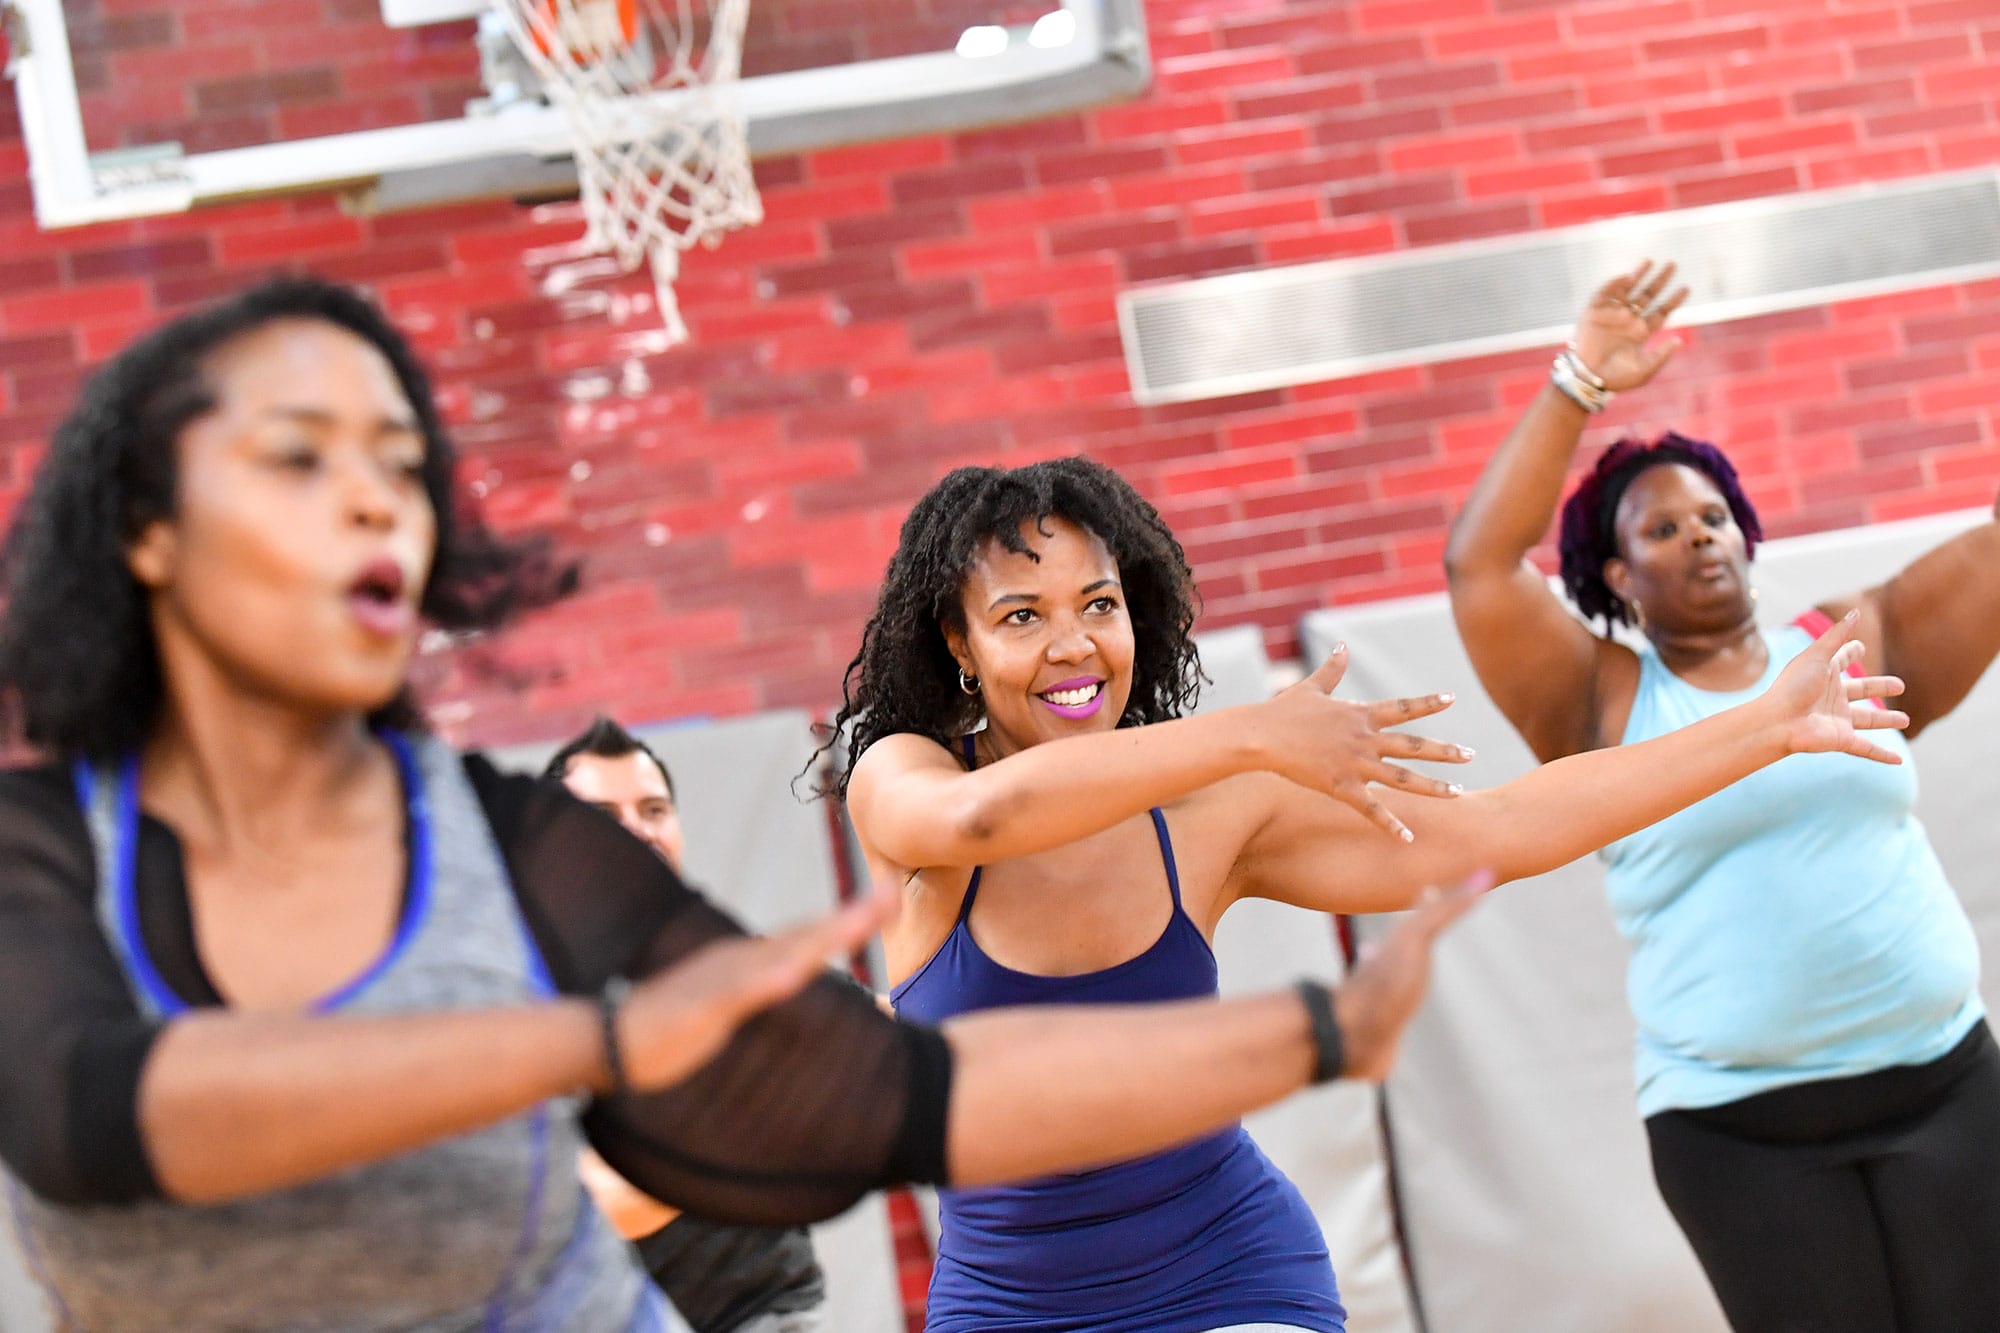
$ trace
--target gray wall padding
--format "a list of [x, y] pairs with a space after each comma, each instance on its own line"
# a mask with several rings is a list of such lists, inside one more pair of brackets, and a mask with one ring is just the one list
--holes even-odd
[[50, 1323], [40, 1291], [25, 1271], [20, 1250], [13, 1231], [11, 1209], [0, 1207], [0, 1329], [8, 1333], [47, 1333]]
[[[1407, 1039], [1387, 1094], [1409, 1246], [1430, 1333], [1721, 1333], [1725, 1326], [1693, 1258], [1655, 1193], [1630, 1085], [1633, 1027], [1624, 998], [1625, 947], [1612, 926], [1597, 862], [1588, 858], [1555, 873], [1501, 889], [1442, 944], [1429, 1001]], [[1479, 748], [1467, 785], [1494, 785], [1527, 770], [1532, 758], [1482, 692], [1456, 637], [1442, 596], [1314, 613], [1304, 627], [1309, 658], [1343, 637], [1353, 648], [1346, 697], [1366, 699], [1452, 688], [1460, 700], [1426, 730]], [[2000, 886], [1991, 869], [2000, 853], [2000, 825], [1990, 817], [2000, 793], [1990, 743], [2000, 722], [2000, 683], [1991, 672], [1959, 711], [1917, 741], [1924, 819], [1991, 959], [2000, 947]], [[1923, 551], [1985, 517], [1975, 512], [1770, 543], [1758, 553], [1755, 574], [1766, 623], [1781, 623], [1817, 601], [1879, 583]], [[1985, 987], [1990, 1006], [2000, 998], [1990, 966]], [[1364, 918], [1363, 934], [1379, 934], [1386, 919]]]

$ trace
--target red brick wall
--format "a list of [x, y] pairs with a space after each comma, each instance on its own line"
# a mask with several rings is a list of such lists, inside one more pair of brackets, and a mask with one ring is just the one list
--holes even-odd
[[[634, 720], [832, 700], [902, 512], [948, 466], [1086, 451], [1121, 468], [1166, 510], [1197, 562], [1212, 625], [1257, 622], [1283, 654], [1307, 608], [1436, 588], [1444, 520], [1516, 407], [1540, 380], [1541, 353], [1421, 368], [1187, 406], [1140, 410], [1127, 397], [1112, 299], [1135, 282], [1524, 230], [1604, 215], [2000, 162], [2000, 11], [1988, 0], [1676, 0], [1571, 4], [1516, 0], [1151, 0], [1157, 87], [1140, 101], [1031, 126], [852, 148], [763, 163], [768, 223], [688, 262], [682, 292], [696, 342], [659, 351], [644, 281], [594, 278], [565, 247], [579, 231], [575, 207], [482, 204], [366, 220], [346, 216], [329, 197], [265, 201], [194, 215], [43, 236], [34, 229], [11, 110], [0, 121], [0, 498], [11, 504], [80, 372], [160, 315], [284, 264], [371, 284], [423, 343], [468, 456], [466, 474], [502, 526], [551, 529], [588, 561], [588, 591], [482, 659], [458, 661], [441, 689], [455, 730], [490, 742], [561, 732], [601, 706]], [[1989, 501], [2000, 457], [2000, 283], [1951, 287], [1705, 329], [1658, 389], [1620, 404], [1609, 424], [1676, 425], [1726, 442], [1777, 532], [1824, 528]], [[177, 40], [206, 12], [212, 47], [235, 52], [202, 103], [153, 108], [162, 123], [221, 112], [319, 9], [311, 0], [232, 6], [101, 0], [100, 63], [163, 23]], [[335, 66], [336, 84], [270, 89], [294, 125], [363, 108], [369, 82], [396, 98], [462, 78], [461, 50], [409, 33]], [[329, 20], [355, 24], [373, 0], [325, 0]], [[865, 19], [876, 0], [840, 0]]]

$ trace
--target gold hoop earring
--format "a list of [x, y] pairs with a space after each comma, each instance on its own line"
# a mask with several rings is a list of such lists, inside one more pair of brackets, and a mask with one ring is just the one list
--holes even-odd
[[957, 679], [960, 690], [967, 696], [975, 697], [979, 694], [980, 685], [979, 678], [972, 676], [961, 666], [958, 671]]

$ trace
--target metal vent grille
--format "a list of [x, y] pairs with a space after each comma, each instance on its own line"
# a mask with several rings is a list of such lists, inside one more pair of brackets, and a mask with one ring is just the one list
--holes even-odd
[[1695, 294], [1676, 322], [1706, 323], [2000, 273], [2000, 172], [1988, 171], [1761, 199], [1605, 221], [1530, 235], [1206, 278], [1130, 290], [1120, 294], [1120, 323], [1135, 398], [1149, 404], [1212, 398], [1389, 368], [1537, 346], [1567, 333], [1584, 298], [1603, 279], [1647, 256], [1677, 259]]

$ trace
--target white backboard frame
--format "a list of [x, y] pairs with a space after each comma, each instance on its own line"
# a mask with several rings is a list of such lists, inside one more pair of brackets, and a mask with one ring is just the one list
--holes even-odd
[[[13, 32], [11, 74], [20, 111], [37, 221], [45, 230], [172, 213], [243, 198], [339, 188], [363, 211], [385, 211], [481, 197], [534, 197], [573, 187], [575, 176], [562, 115], [541, 103], [521, 105], [493, 114], [190, 154], [174, 143], [93, 153], [88, 148], [62, 0], [0, 0]], [[1004, 51], [975, 57], [940, 51], [745, 79], [739, 86], [754, 156], [1041, 118], [1133, 96], [1149, 86], [1151, 71], [1141, 0], [1049, 0], [1073, 18], [1073, 37], [1059, 46], [1030, 43], [1027, 26], [1010, 30]], [[401, 18], [476, 11], [482, 0], [396, 0]]]

